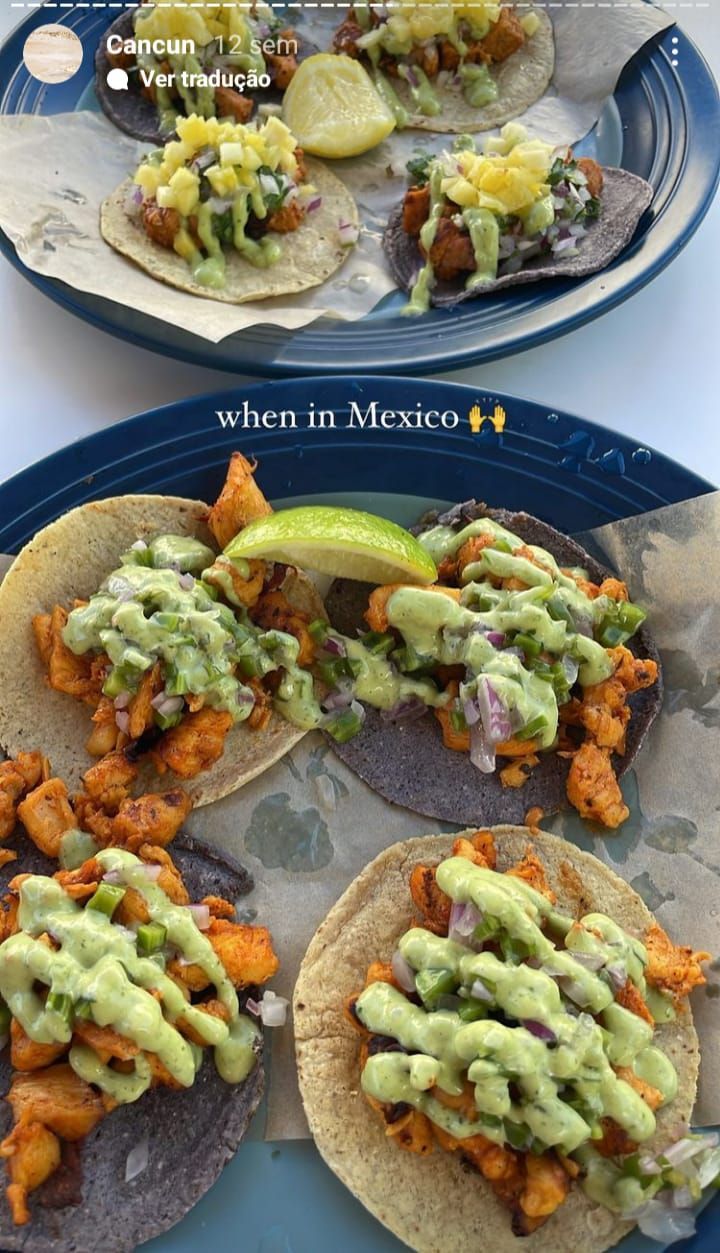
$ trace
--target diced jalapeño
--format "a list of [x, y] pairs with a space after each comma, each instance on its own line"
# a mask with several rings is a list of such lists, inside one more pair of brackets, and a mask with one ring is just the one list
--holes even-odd
[[86, 908], [93, 909], [103, 913], [110, 919], [124, 896], [126, 889], [118, 885], [102, 882], [88, 902]]
[[149, 956], [164, 947], [167, 935], [167, 928], [159, 922], [151, 922], [139, 926], [137, 933], [137, 951], [142, 956]]
[[451, 971], [434, 969], [427, 969], [417, 973], [415, 977], [416, 990], [426, 1008], [430, 1010], [435, 1008], [440, 997], [455, 992], [458, 982], [457, 976]]

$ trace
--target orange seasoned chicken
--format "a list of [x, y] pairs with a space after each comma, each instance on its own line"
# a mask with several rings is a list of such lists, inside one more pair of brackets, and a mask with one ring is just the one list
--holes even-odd
[[111, 843], [125, 847], [134, 853], [144, 844], [164, 846], [172, 841], [193, 807], [191, 799], [180, 787], [161, 793], [150, 793], [134, 799], [128, 798], [121, 805], [117, 815], [112, 819], [111, 832]]
[[599, 747], [591, 741], [586, 741], [575, 754], [572, 760], [567, 782], [567, 794], [570, 801], [583, 818], [600, 823], [611, 829], [618, 828], [630, 813], [625, 804], [614, 772], [609, 749]]
[[17, 1019], [12, 1017], [10, 1027], [11, 1049], [10, 1057], [13, 1068], [18, 1071], [34, 1071], [48, 1066], [55, 1061], [67, 1051], [68, 1045], [62, 1042], [55, 1042], [47, 1044], [34, 1041], [26, 1033]]
[[648, 965], [645, 972], [648, 983], [671, 996], [677, 1004], [690, 994], [693, 988], [706, 984], [706, 978], [701, 968], [701, 963], [710, 960], [711, 954], [702, 951], [696, 952], [689, 946], [675, 945], [657, 922], [653, 922], [644, 938], [644, 942], [648, 955]]
[[6, 1194], [15, 1225], [24, 1225], [30, 1220], [30, 1214], [27, 1204], [28, 1195], [39, 1187], [58, 1169], [61, 1159], [60, 1143], [52, 1131], [39, 1122], [29, 1121], [15, 1127], [0, 1145], [0, 1156], [5, 1158], [10, 1181]]
[[76, 819], [68, 798], [67, 788], [63, 781], [57, 778], [51, 778], [42, 783], [30, 793], [26, 797], [17, 807], [17, 814], [28, 836], [45, 855], [52, 858], [58, 857], [61, 838], [66, 831], [76, 826]]
[[226, 479], [222, 489], [208, 516], [208, 525], [220, 549], [224, 549], [235, 535], [251, 522], [272, 512], [272, 508], [253, 479], [256, 465], [247, 460], [240, 452], [234, 452], [231, 457]]
[[[277, 971], [279, 963], [274, 951], [271, 937], [267, 928], [230, 922], [224, 919], [211, 918], [210, 925], [205, 934], [223, 965], [231, 982], [238, 988], [267, 982]], [[174, 959], [168, 965], [168, 972], [180, 980], [192, 991], [202, 991], [211, 983], [204, 971], [197, 964], [183, 965]]]
[[165, 733], [151, 754], [154, 764], [161, 774], [168, 769], [180, 778], [189, 779], [212, 766], [223, 755], [225, 739], [232, 725], [231, 715], [227, 712], [210, 708], [203, 708], [194, 713], [186, 714], [180, 723]]
[[73, 1071], [69, 1064], [61, 1063], [39, 1071], [14, 1075], [7, 1099], [11, 1106], [16, 1123], [40, 1122], [64, 1140], [74, 1141], [86, 1136], [103, 1117], [104, 1108], [99, 1094]]
[[16, 759], [0, 762], [0, 841], [12, 834], [17, 821], [17, 804], [29, 790], [36, 788], [45, 774], [47, 767], [47, 761], [40, 752], [20, 753]]

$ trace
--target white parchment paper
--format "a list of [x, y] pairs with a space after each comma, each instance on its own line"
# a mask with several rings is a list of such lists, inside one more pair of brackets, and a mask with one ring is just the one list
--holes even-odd
[[[155, 280], [106, 245], [99, 232], [100, 204], [135, 168], [148, 146], [128, 138], [100, 114], [84, 112], [51, 116], [25, 115], [0, 117], [0, 145], [3, 155], [4, 186], [0, 206], [0, 224], [27, 268], [89, 294], [110, 299], [215, 343], [258, 323], [295, 330], [325, 316], [351, 321], [363, 317], [394, 288], [382, 251], [382, 233], [389, 213], [407, 187], [405, 165], [414, 150], [440, 151], [450, 138], [416, 131], [400, 132], [361, 158], [331, 163], [357, 202], [363, 227], [360, 239], [343, 266], [326, 284], [299, 295], [233, 306], [189, 295]], [[592, 129], [626, 62], [651, 38], [673, 23], [671, 18], [651, 5], [581, 9], [565, 0], [555, 0], [549, 7], [555, 27], [557, 62], [554, 83], [546, 96], [521, 118], [534, 132], [559, 145], [574, 143]], [[343, 18], [343, 9], [292, 15], [292, 20], [320, 47], [330, 47], [333, 29]]]

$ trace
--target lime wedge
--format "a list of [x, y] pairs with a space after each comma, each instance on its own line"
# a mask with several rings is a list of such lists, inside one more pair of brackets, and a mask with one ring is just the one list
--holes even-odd
[[431, 557], [411, 534], [391, 521], [368, 513], [348, 508], [323, 506], [301, 506], [274, 513], [251, 522], [227, 546], [224, 553], [231, 558], [267, 558], [336, 577], [345, 577], [376, 584], [403, 583], [430, 584], [437, 580], [437, 570]]
[[360, 62], [343, 55], [319, 53], [301, 61], [285, 94], [283, 102], [283, 119], [304, 151], [317, 156], [334, 159], [351, 157], [366, 152], [383, 141], [395, 129], [395, 118]]

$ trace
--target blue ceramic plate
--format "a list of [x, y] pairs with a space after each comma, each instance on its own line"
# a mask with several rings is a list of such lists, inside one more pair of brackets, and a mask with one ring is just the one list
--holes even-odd
[[[0, 487], [0, 552], [15, 552], [42, 526], [83, 501], [124, 492], [159, 492], [212, 500], [223, 480], [229, 453], [237, 446], [261, 460], [263, 488], [276, 504], [314, 500], [373, 508], [408, 524], [428, 503], [457, 501], [474, 495], [511, 508], [526, 508], [572, 533], [709, 492], [713, 486], [665, 457], [592, 423], [508, 396], [486, 395], [457, 384], [370, 377], [305, 380], [235, 389], [151, 411], [82, 440], [28, 468]], [[194, 1253], [203, 1245], [262, 1253], [402, 1253], [403, 1247], [366, 1213], [330, 1173], [310, 1142], [263, 1144], [261, 1115], [257, 1116], [252, 1134], [214, 1187], [179, 1226], [145, 1247], [149, 1253]], [[353, 402], [364, 413], [374, 400], [379, 410], [456, 412], [459, 424], [451, 431], [347, 429]], [[294, 411], [297, 428], [268, 432], [222, 429], [216, 413], [242, 411], [245, 401], [249, 410]], [[720, 1204], [703, 1214], [693, 1243], [672, 1248], [701, 1253], [717, 1248], [720, 1237]], [[477, 437], [471, 434], [467, 414], [476, 402], [487, 415], [500, 403], [508, 414], [501, 435], [487, 421]], [[336, 429], [309, 429], [310, 408], [335, 412]], [[659, 1253], [660, 1246], [638, 1237], [623, 1241], [621, 1253]]]
[[[674, 27], [639, 53], [627, 68], [598, 125], [576, 150], [610, 165], [619, 165], [646, 178], [655, 188], [655, 198], [631, 245], [610, 268], [581, 282], [542, 282], [411, 320], [397, 316], [404, 301], [399, 293], [389, 296], [368, 317], [352, 324], [325, 319], [293, 334], [266, 324], [257, 326], [213, 344], [114, 302], [82, 293], [23, 268], [10, 241], [0, 231], [0, 250], [31, 282], [52, 299], [93, 325], [152, 350], [209, 367], [266, 375], [392, 372], [429, 373], [500, 357], [557, 337], [613, 308], [654, 278], [685, 246], [704, 217], [717, 187], [720, 153], [716, 140], [720, 116], [718, 93], [711, 72], [693, 43]], [[54, 8], [51, 19], [74, 28], [86, 51], [80, 72], [65, 84], [46, 87], [29, 75], [22, 61], [23, 44], [31, 30], [49, 19], [43, 8], [26, 17], [0, 50], [0, 113], [53, 113], [97, 107], [91, 85], [94, 50], [117, 8], [71, 3]]]

